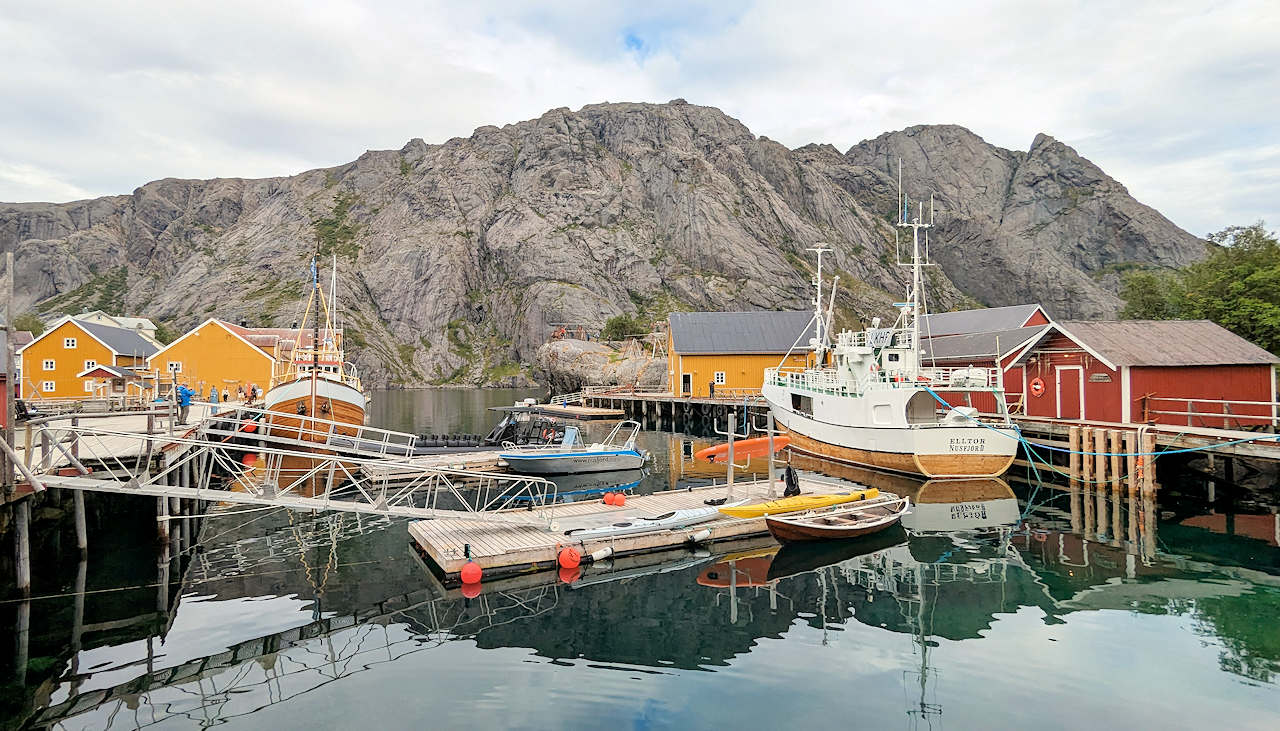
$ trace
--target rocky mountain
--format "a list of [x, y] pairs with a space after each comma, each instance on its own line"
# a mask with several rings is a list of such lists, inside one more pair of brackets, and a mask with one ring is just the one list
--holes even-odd
[[0, 204], [0, 251], [16, 250], [17, 307], [49, 314], [93, 308], [150, 316], [180, 331], [210, 316], [262, 325], [287, 325], [300, 318], [313, 251], [338, 257], [340, 305], [356, 360], [374, 385], [510, 383], [528, 380], [534, 352], [558, 322], [597, 326], [623, 312], [658, 318], [672, 309], [807, 309], [812, 257], [806, 248], [823, 241], [835, 249], [832, 273], [840, 275], [839, 317], [846, 322], [889, 312], [906, 288], [906, 271], [894, 265], [894, 202], [898, 159], [912, 191], [937, 193], [938, 220], [928, 292], [933, 309], [1041, 300], [1058, 317], [1114, 315], [1117, 272], [1132, 266], [1178, 266], [1203, 256], [1204, 244], [1129, 196], [1123, 187], [1068, 147], [1041, 134], [1027, 153], [998, 149], [960, 127], [915, 127], [861, 143], [843, 155], [827, 144], [788, 150], [717, 110], [676, 100], [662, 105], [621, 103], [552, 110], [535, 120], [476, 130], [471, 136], [431, 145], [415, 138], [399, 150], [371, 151], [345, 165], [271, 179], [159, 180], [122, 195], [77, 202]]

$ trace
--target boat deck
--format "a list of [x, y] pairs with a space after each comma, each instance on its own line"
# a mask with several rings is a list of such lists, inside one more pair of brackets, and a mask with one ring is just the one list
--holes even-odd
[[[482, 568], [486, 579], [518, 573], [554, 569], [560, 547], [574, 547], [585, 557], [598, 550], [611, 547], [615, 556], [667, 550], [688, 544], [694, 534], [710, 531], [703, 543], [768, 534], [764, 518], [739, 519], [726, 516], [685, 528], [643, 534], [576, 540], [563, 534], [566, 530], [598, 526], [633, 516], [651, 516], [675, 510], [705, 507], [704, 500], [726, 496], [726, 485], [682, 489], [629, 497], [622, 507], [607, 506], [601, 501], [585, 501], [529, 511], [554, 523], [554, 529], [532, 525], [489, 524], [450, 519], [421, 520], [409, 524], [409, 532], [420, 548], [443, 573], [447, 584], [457, 585], [459, 573], [468, 560], [467, 555]], [[768, 480], [736, 482], [734, 489], [734, 499], [764, 499], [769, 497]], [[803, 494], [831, 494], [850, 491], [850, 484], [801, 478], [800, 485]], [[774, 497], [780, 497], [783, 487], [779, 479]]]

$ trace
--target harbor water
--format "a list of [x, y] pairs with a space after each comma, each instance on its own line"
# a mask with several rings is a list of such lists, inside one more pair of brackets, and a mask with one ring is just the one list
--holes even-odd
[[[1192, 470], [1162, 473], [1159, 503], [1084, 494], [1016, 469], [1005, 482], [925, 483], [797, 459], [796, 468], [911, 495], [917, 507], [901, 529], [863, 541], [781, 549], [768, 537], [593, 568], [573, 577], [547, 571], [483, 585], [478, 593], [445, 588], [413, 549], [403, 520], [229, 506], [214, 507], [193, 549], [172, 559], [172, 586], [158, 584], [153, 505], [142, 498], [90, 493], [92, 553], [83, 563], [67, 538], [37, 540], [32, 601], [3, 597], [0, 620], [13, 651], [0, 652], [0, 728], [355, 728], [850, 728], [1280, 728], [1280, 531], [1274, 478], [1256, 476], [1247, 488], [1218, 487], [1209, 500], [1204, 477]], [[544, 393], [511, 389], [376, 392], [370, 413], [373, 425], [416, 432], [485, 434], [496, 419], [490, 408]], [[725, 482], [725, 466], [692, 462], [692, 452], [713, 442], [710, 435], [643, 431], [639, 445], [654, 455], [645, 471], [563, 481], [559, 491], [579, 500], [620, 484], [635, 493]], [[764, 475], [768, 463], [756, 459], [743, 472]]]

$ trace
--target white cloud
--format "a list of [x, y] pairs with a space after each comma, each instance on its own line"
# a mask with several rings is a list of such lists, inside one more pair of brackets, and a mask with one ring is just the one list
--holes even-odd
[[270, 176], [349, 161], [366, 149], [398, 147], [414, 136], [436, 143], [483, 125], [520, 121], [554, 108], [604, 101], [664, 101], [677, 96], [720, 107], [756, 131], [790, 145], [827, 141], [841, 147], [915, 123], [962, 123], [995, 144], [1023, 150], [1040, 130], [1067, 142], [1126, 184], [1135, 195], [1197, 234], [1263, 217], [1280, 226], [1275, 153], [1258, 150], [1280, 138], [1273, 100], [1280, 81], [1280, 6], [1255, 0], [1204, 3], [1134, 2], [1127, 3], [921, 2], [904, 7], [879, 4], [770, 2], [748, 5], [658, 0], [623, 5], [582, 0], [528, 4], [495, 1], [361, 4], [330, 2], [179, 4], [42, 3], [7, 9], [0, 19], [0, 39], [10, 60], [0, 67], [0, 89], [11, 107], [0, 119], [0, 200], [17, 200], [120, 193], [156, 177]]

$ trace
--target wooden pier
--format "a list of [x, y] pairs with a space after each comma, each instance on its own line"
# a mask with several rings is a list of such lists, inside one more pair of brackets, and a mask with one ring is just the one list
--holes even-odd
[[[555, 525], [555, 531], [532, 525], [494, 524], [446, 519], [417, 521], [409, 525], [409, 532], [421, 549], [444, 574], [446, 583], [457, 584], [461, 568], [470, 560], [480, 566], [486, 579], [556, 568], [559, 549], [572, 546], [583, 558], [607, 548], [615, 556], [670, 550], [694, 544], [692, 537], [701, 533], [697, 544], [768, 534], [764, 518], [738, 519], [727, 516], [681, 529], [615, 537], [583, 540], [564, 535], [565, 530], [605, 525], [626, 517], [656, 515], [674, 510], [702, 508], [706, 499], [726, 497], [726, 484], [678, 490], [628, 497], [626, 504], [618, 508], [596, 501], [561, 504], [529, 512]], [[768, 480], [739, 482], [733, 486], [734, 499], [764, 499], [771, 496]], [[806, 494], [835, 494], [853, 489], [846, 483], [801, 479], [801, 491]], [[781, 495], [781, 482], [774, 486], [774, 497]]]

